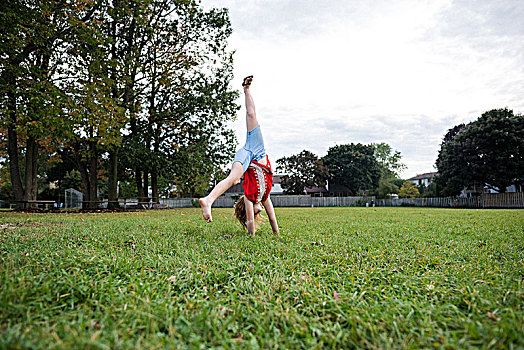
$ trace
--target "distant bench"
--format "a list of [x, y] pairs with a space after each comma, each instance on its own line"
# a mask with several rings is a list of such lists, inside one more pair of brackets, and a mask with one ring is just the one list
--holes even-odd
[[145, 198], [145, 200], [137, 200], [133, 199], [131, 200], [124, 198], [123, 197], [123, 202], [122, 204], [122, 199], [118, 202], [123, 205], [124, 209], [130, 208], [145, 209], [166, 209], [168, 208], [167, 204], [153, 202], [152, 198]]
[[21, 201], [14, 201], [17, 203], [23, 204], [25, 208], [31, 207], [34, 203], [37, 207], [40, 205], [41, 205], [45, 208], [43, 209], [49, 209], [49, 206], [54, 207], [54, 206], [56, 203], [56, 201], [52, 200], [23, 200]]
[[129, 199], [124, 198], [117, 201], [112, 201], [108, 202], [107, 200], [97, 201], [82, 201], [83, 204], [96, 203], [96, 205], [108, 203], [117, 203], [118, 207], [122, 207], [122, 205], [124, 209], [166, 209], [168, 208], [167, 204], [153, 202], [152, 199], [140, 200], [133, 199], [129, 200]]

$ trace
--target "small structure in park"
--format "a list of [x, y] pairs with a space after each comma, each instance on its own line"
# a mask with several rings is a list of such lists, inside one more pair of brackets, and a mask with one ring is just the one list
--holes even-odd
[[82, 208], [83, 196], [82, 192], [72, 188], [70, 188], [65, 190], [65, 208], [68, 209], [77, 209]]

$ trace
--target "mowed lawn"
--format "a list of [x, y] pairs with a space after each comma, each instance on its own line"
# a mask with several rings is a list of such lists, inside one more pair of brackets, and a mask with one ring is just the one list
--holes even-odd
[[282, 234], [274, 236], [266, 222], [254, 237], [247, 234], [232, 220], [232, 209], [214, 209], [214, 223], [204, 224], [199, 209], [186, 209], [114, 213], [32, 214], [0, 212], [0, 348], [199, 348], [401, 348], [524, 347], [524, 210], [481, 210], [406, 208], [276, 208]]

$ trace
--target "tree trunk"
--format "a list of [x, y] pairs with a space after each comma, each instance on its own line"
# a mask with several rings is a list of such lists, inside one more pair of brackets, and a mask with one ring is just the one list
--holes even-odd
[[96, 142], [87, 142], [87, 156], [82, 157], [79, 143], [75, 145], [75, 154], [76, 166], [81, 175], [82, 183], [82, 190], [83, 196], [82, 209], [93, 209], [97, 208], [97, 204], [98, 197], [97, 193], [98, 169], [98, 153], [96, 147]]
[[156, 169], [153, 169], [151, 172], [151, 178], [152, 198], [152, 202], [155, 203], [159, 203], [158, 184], [157, 173]]
[[24, 189], [22, 183], [19, 165], [19, 158], [17, 144], [17, 134], [13, 127], [8, 127], [8, 148], [9, 164], [10, 176], [14, 197], [16, 202], [17, 208], [24, 208], [25, 204], [23, 203], [25, 194], [24, 193]]
[[[8, 92], [8, 104], [9, 122], [7, 127], [8, 131], [8, 152], [10, 173], [10, 177], [14, 195], [15, 201], [17, 201], [17, 207], [20, 208], [24, 207], [22, 202], [24, 197], [24, 191], [20, 171], [18, 148], [18, 137], [16, 129], [16, 95], [11, 91]], [[10, 79], [11, 83], [13, 84], [11, 79]]]
[[[158, 168], [157, 170], [158, 165], [157, 162], [154, 162], [153, 167], [151, 171], [151, 181], [152, 191], [153, 203], [159, 203], [158, 181]], [[158, 127], [157, 129], [154, 133], [154, 151], [155, 155], [158, 154], [159, 149], [160, 145], [160, 142], [158, 134]]]
[[89, 187], [90, 189], [88, 172], [86, 163], [82, 161], [82, 160], [78, 154], [77, 155], [77, 168], [81, 174], [82, 186], [83, 199], [82, 204], [82, 209], [88, 209], [89, 193], [90, 193], [89, 189]]
[[[37, 177], [38, 166], [39, 144], [33, 136], [27, 136], [26, 143], [25, 172], [25, 188], [24, 201], [35, 201], [37, 197], [38, 184]], [[35, 80], [45, 80], [45, 77], [49, 75], [49, 71], [50, 53], [46, 51], [42, 51], [41, 53], [38, 53], [35, 59], [35, 65], [39, 67], [39, 71], [34, 75]], [[30, 108], [29, 110], [37, 115], [37, 111], [41, 106], [30, 103]], [[37, 207], [36, 203], [32, 203], [27, 207]], [[41, 88], [38, 92], [42, 94], [46, 93]], [[43, 72], [43, 76], [38, 75]]]
[[138, 199], [139, 202], [144, 200], [144, 189], [142, 181], [142, 171], [139, 169], [138, 168], [135, 172], [135, 177], [137, 189], [137, 193]]
[[[119, 208], [118, 197], [118, 147], [116, 145], [109, 153], [109, 162], [108, 205], [108, 209], [112, 209]], [[117, 43], [116, 20], [112, 20], [110, 27], [110, 36], [113, 40], [111, 47], [111, 58], [116, 60], [117, 54]], [[112, 87], [111, 90], [112, 96], [115, 100], [119, 98], [119, 92], [116, 81], [117, 80], [116, 67], [112, 65], [110, 69], [110, 79], [112, 83]], [[120, 8], [120, 1], [114, 1], [113, 5], [115, 9]], [[124, 104], [125, 108], [128, 107]]]
[[[154, 156], [155, 158], [158, 150], [156, 131], [157, 130], [153, 130], [153, 126], [156, 115], [156, 86], [155, 82], [157, 81], [157, 63], [156, 48], [153, 48], [153, 58], [152, 62], [153, 68], [153, 72], [151, 81], [150, 104], [150, 110], [149, 108], [150, 117], [148, 127], [148, 134], [147, 147], [148, 151], [150, 150], [151, 140], [150, 138], [153, 138]], [[152, 203], [158, 203], [157, 173], [156, 164], [153, 160], [150, 171], [151, 177], [152, 199]]]
[[144, 197], [143, 201], [148, 201], [149, 197], [149, 172], [146, 170], [144, 170], [143, 175], [143, 187]]
[[[38, 149], [38, 145], [36, 141], [33, 137], [28, 137], [26, 143], [25, 173], [25, 186], [24, 201], [35, 201], [37, 197], [37, 169]], [[33, 205], [28, 205], [28, 207], [33, 207], [37, 204], [31, 204]]]
[[98, 181], [98, 154], [96, 146], [96, 142], [90, 142], [89, 149], [90, 147], [90, 156], [88, 160], [89, 174], [89, 197], [88, 202], [89, 200], [88, 207], [90, 209], [96, 209], [98, 206], [97, 200], [98, 201], [97, 185]]
[[118, 159], [117, 150], [115, 149], [109, 152], [109, 161], [108, 198], [108, 209], [113, 209], [119, 207], [118, 198]]

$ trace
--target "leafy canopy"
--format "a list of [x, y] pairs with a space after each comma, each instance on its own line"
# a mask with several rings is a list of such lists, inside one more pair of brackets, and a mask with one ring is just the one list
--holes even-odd
[[509, 185], [522, 185], [524, 180], [524, 115], [514, 115], [513, 110], [504, 109], [495, 109], [484, 113], [477, 120], [465, 125], [458, 125], [448, 131], [443, 140], [436, 164], [439, 174], [438, 181], [444, 195], [457, 195], [463, 188], [477, 185], [480, 191], [485, 187], [489, 187], [504, 192]]
[[310, 151], [304, 150], [301, 153], [278, 159], [276, 163], [278, 171], [285, 174], [282, 178], [281, 184], [286, 194], [304, 194], [304, 187], [325, 187], [328, 176], [327, 168], [324, 166], [323, 161]]
[[420, 195], [419, 191], [417, 187], [412, 181], [408, 180], [402, 184], [402, 185], [398, 194], [400, 198], [414, 198], [419, 196]]
[[368, 145], [350, 143], [345, 145], [337, 145], [330, 148], [323, 160], [328, 169], [330, 176], [330, 183], [340, 185], [346, 187], [350, 193], [355, 194], [365, 190], [372, 190], [377, 187], [381, 174], [381, 167], [375, 156], [374, 146]]

